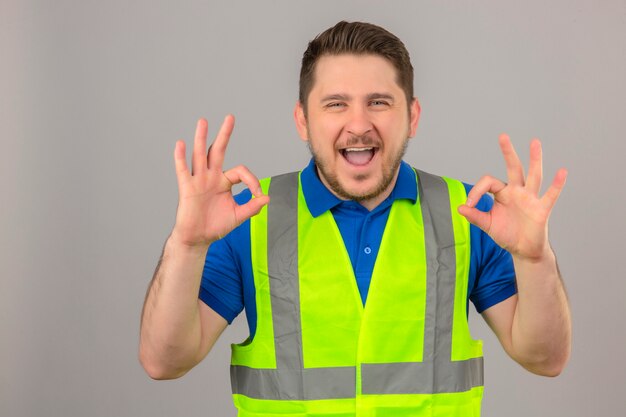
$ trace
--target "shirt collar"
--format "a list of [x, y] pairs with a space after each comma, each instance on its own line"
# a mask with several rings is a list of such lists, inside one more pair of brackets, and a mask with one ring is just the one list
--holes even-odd
[[[310, 212], [313, 217], [317, 217], [328, 210], [330, 210], [343, 202], [330, 191], [326, 187], [319, 178], [314, 161], [311, 159], [308, 165], [301, 173], [301, 181], [304, 197]], [[411, 166], [402, 161], [400, 165], [398, 177], [395, 186], [387, 200], [391, 202], [397, 199], [410, 199], [414, 204], [417, 200], [417, 182], [415, 172]]]

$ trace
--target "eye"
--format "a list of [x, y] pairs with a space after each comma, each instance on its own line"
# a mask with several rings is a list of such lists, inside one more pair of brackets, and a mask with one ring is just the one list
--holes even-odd
[[335, 113], [339, 112], [343, 112], [347, 106], [346, 102], [340, 101], [332, 101], [330, 102], [329, 102], [324, 105], [324, 109], [329, 112]]
[[381, 106], [388, 106], [391, 104], [388, 102], [389, 101], [377, 99], [379, 100], [374, 100], [370, 101], [370, 106], [380, 107]]

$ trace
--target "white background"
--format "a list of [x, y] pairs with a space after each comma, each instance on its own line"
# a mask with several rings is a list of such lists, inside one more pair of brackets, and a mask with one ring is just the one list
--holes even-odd
[[528, 1], [261, 1], [24, 1], [0, 0], [0, 416], [233, 416], [228, 375], [229, 345], [248, 336], [244, 315], [237, 319], [204, 362], [179, 381], [157, 382], [146, 377], [137, 360], [139, 319], [144, 295], [163, 243], [173, 224], [177, 200], [172, 154], [176, 139], [192, 140], [196, 118], [207, 117], [212, 135], [226, 113], [234, 113], [238, 119], [225, 165], [245, 164], [261, 177], [301, 168], [308, 162], [308, 151], [298, 138], [292, 121], [301, 55], [310, 39], [341, 19], [369, 21], [386, 27], [406, 42], [416, 71], [416, 92], [423, 110], [418, 133], [408, 149], [407, 162], [428, 171], [474, 183], [483, 174], [505, 175], [496, 139], [501, 132], [509, 133], [525, 161], [531, 137], [543, 139], [547, 183], [561, 165], [569, 168], [569, 181], [552, 215], [551, 235], [571, 301], [574, 323], [572, 362], [558, 379], [530, 376], [508, 358], [472, 307], [471, 323], [474, 335], [485, 340], [486, 378], [483, 416], [618, 416], [624, 408], [626, 287], [623, 171], [626, 148], [622, 125], [626, 119], [626, 2], [622, 0]]

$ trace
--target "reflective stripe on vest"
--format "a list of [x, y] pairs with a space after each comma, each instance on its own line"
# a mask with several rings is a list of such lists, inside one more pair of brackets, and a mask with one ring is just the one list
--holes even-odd
[[[426, 295], [422, 360], [413, 362], [363, 363], [359, 365], [306, 367], [300, 301], [300, 285], [298, 255], [298, 219], [299, 173], [291, 173], [272, 178], [269, 187], [271, 202], [263, 211], [261, 217], [251, 220], [251, 234], [260, 240], [265, 239], [266, 247], [262, 244], [258, 247], [252, 242], [253, 259], [259, 259], [258, 252], [267, 251], [267, 265], [254, 265], [256, 292], [269, 294], [270, 303], [264, 303], [262, 297], [257, 296], [257, 317], [266, 314], [271, 315], [271, 326], [264, 327], [260, 321], [254, 341], [234, 346], [231, 376], [233, 394], [256, 399], [301, 401], [355, 398], [360, 395], [461, 393], [483, 385], [482, 356], [479, 344], [462, 354], [454, 353], [453, 338], [467, 338], [465, 308], [460, 312], [453, 307], [464, 287], [457, 285], [457, 255], [455, 251], [455, 229], [465, 227], [451, 209], [451, 198], [458, 198], [459, 192], [449, 194], [449, 186], [464, 187], [461, 183], [417, 171], [421, 214], [426, 258]], [[260, 353], [246, 360], [247, 349], [255, 349]], [[267, 273], [267, 286], [264, 280], [255, 277]], [[469, 262], [469, 250], [467, 246], [464, 261]], [[467, 226], [465, 239], [469, 239]], [[456, 356], [464, 359], [453, 360]]]

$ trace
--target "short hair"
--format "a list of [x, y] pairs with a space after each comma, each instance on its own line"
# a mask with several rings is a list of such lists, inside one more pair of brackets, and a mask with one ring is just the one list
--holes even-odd
[[363, 22], [352, 22], [340, 21], [340, 22], [316, 36], [309, 44], [302, 58], [299, 86], [299, 100], [306, 114], [307, 106], [307, 100], [314, 83], [314, 74], [317, 61], [323, 56], [347, 54], [366, 55], [377, 55], [386, 59], [396, 68], [396, 81], [405, 93], [408, 107], [414, 98], [413, 85], [413, 69], [408, 51], [402, 41], [396, 36], [380, 26]]

